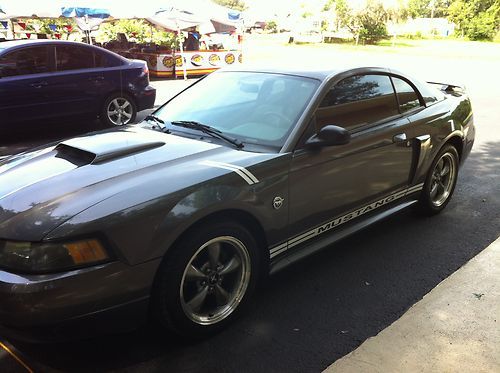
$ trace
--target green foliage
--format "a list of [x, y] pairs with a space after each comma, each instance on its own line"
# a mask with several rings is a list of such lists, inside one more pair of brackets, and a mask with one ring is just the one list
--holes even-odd
[[347, 28], [353, 35], [357, 35], [358, 33], [359, 26], [356, 22], [353, 11], [349, 6], [346, 0], [331, 0], [324, 6], [328, 10], [332, 10], [335, 12], [337, 21], [337, 28]]
[[471, 40], [493, 40], [498, 30], [498, 20], [495, 20], [495, 15], [491, 12], [481, 12], [475, 17], [471, 19], [467, 27], [466, 34]]
[[359, 33], [359, 39], [368, 44], [373, 44], [382, 39], [388, 36], [386, 24], [388, 14], [381, 3], [376, 1], [369, 1], [365, 9], [357, 13], [355, 17], [360, 26]]
[[[76, 24], [73, 19], [69, 18], [60, 18], [50, 19], [52, 18], [37, 19], [33, 19], [27, 19], [22, 21], [26, 23], [26, 31], [30, 31], [36, 33], [45, 34], [49, 35], [60, 34], [63, 39], [68, 39], [70, 35], [80, 32]], [[49, 25], [55, 25], [56, 27], [55, 31], [52, 30]], [[66, 26], [70, 26], [69, 28]]]
[[114, 22], [104, 23], [100, 25], [98, 39], [104, 41], [116, 40], [119, 33], [124, 33], [130, 41], [134, 41], [138, 43], [143, 43], [150, 40], [152, 36], [151, 26], [142, 20], [130, 19], [123, 19]]
[[448, 11], [449, 19], [457, 25], [457, 32], [462, 35], [467, 37], [472, 40], [492, 40], [499, 31], [500, 23], [500, 0], [454, 0]]
[[347, 0], [331, 0], [323, 7], [329, 10], [334, 10], [340, 28], [346, 28], [358, 39], [367, 44], [372, 44], [382, 39], [387, 37], [386, 22], [388, 18], [388, 13], [381, 2], [374, 0], [369, 0], [364, 8], [356, 12], [349, 6]]
[[218, 4], [235, 10], [242, 11], [246, 9], [246, 5], [244, 1], [242, 0], [213, 0], [214, 2]]
[[272, 20], [266, 23], [265, 30], [266, 30], [271, 33], [277, 33], [278, 31], [278, 27], [276, 21]]
[[97, 41], [104, 42], [116, 40], [119, 33], [124, 33], [129, 41], [134, 41], [140, 44], [149, 42], [169, 48], [178, 47], [178, 41], [174, 33], [160, 30], [153, 27], [144, 20], [128, 19], [124, 19], [113, 22], [109, 22], [101, 24], [97, 38]]
[[432, 18], [446, 17], [448, 9], [452, 0], [409, 0], [407, 7], [407, 12], [410, 17], [415, 18]]
[[152, 33], [151, 41], [153, 44], [163, 46], [169, 49], [178, 49], [179, 47], [179, 42], [174, 33], [158, 30], [153, 30], [153, 35]]

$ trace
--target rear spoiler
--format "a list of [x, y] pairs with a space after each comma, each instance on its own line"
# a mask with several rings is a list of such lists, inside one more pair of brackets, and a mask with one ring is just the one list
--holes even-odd
[[466, 90], [465, 86], [446, 83], [434, 82], [429, 82], [429, 81], [426, 83], [434, 85], [438, 85], [440, 90], [449, 93], [456, 92], [460, 93], [464, 93], [467, 91]]

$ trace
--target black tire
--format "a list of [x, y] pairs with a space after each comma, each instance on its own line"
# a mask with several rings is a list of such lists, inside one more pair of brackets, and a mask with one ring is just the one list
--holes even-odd
[[[155, 322], [185, 338], [201, 338], [218, 332], [233, 320], [246, 306], [256, 287], [259, 272], [259, 251], [255, 240], [249, 231], [239, 224], [228, 221], [200, 225], [190, 231], [171, 249], [161, 264], [156, 276], [151, 299], [151, 313]], [[217, 266], [212, 266], [212, 252], [216, 252], [218, 247], [220, 253]], [[230, 263], [235, 258], [240, 261], [239, 267], [232, 268]], [[196, 297], [204, 299], [198, 309]], [[192, 263], [197, 271], [188, 270]], [[219, 292], [220, 287], [227, 293]], [[231, 267], [231, 272], [225, 270]], [[201, 278], [200, 273], [206, 276]]]
[[[133, 123], [135, 121], [137, 114], [137, 107], [133, 99], [129, 95], [122, 93], [116, 93], [111, 95], [105, 100], [100, 113], [100, 121], [107, 127], [114, 127]], [[114, 108], [115, 114], [111, 114]]]
[[[451, 145], [445, 145], [437, 155], [432, 164], [427, 175], [419, 200], [416, 206], [416, 210], [419, 214], [429, 216], [435, 215], [441, 212], [448, 204], [453, 194], [457, 182], [459, 163], [459, 156], [455, 147]], [[444, 171], [440, 169], [440, 163], [442, 159], [444, 163]], [[446, 169], [449, 166], [449, 173], [443, 173]], [[442, 176], [437, 177], [438, 174]]]

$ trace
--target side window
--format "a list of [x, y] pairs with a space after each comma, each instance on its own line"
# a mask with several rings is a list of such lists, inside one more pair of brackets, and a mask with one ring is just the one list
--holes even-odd
[[114, 57], [110, 56], [106, 53], [102, 53], [96, 52], [94, 50], [93, 54], [94, 54], [95, 67], [111, 67], [118, 66], [120, 65], [120, 61], [116, 60]]
[[324, 126], [331, 124], [337, 125], [352, 130], [368, 124], [378, 122], [399, 114], [396, 98], [389, 76], [383, 75], [357, 75], [345, 79], [337, 83], [326, 95], [316, 112], [316, 124], [318, 130]]
[[396, 77], [392, 77], [392, 78], [398, 99], [400, 112], [403, 113], [420, 106], [420, 102], [417, 94], [411, 85], [405, 81]]
[[25, 48], [18, 50], [12, 52], [0, 57], [0, 77], [27, 75], [43, 73], [49, 72], [48, 51], [47, 47], [33, 47], [31, 48]]
[[70, 46], [56, 46], [56, 69], [59, 71], [74, 70], [79, 69], [94, 68], [94, 56], [93, 51], [86, 48]]

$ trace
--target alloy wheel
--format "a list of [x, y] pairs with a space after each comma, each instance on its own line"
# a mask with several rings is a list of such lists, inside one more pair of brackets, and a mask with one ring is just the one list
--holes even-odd
[[133, 106], [130, 101], [125, 98], [121, 97], [117, 97], [110, 101], [107, 108], [107, 114], [109, 121], [115, 125], [123, 125], [127, 124], [132, 121], [133, 113]]
[[433, 205], [437, 207], [441, 206], [449, 197], [453, 189], [454, 183], [456, 176], [456, 164], [455, 159], [451, 153], [447, 152], [444, 153], [436, 164], [431, 177], [430, 192], [430, 199]]
[[192, 257], [185, 268], [180, 285], [180, 298], [183, 311], [188, 318], [199, 325], [213, 325], [228, 317], [238, 306], [246, 292], [250, 279], [250, 272], [251, 262], [248, 250], [240, 240], [230, 236], [221, 236], [210, 240], [201, 246]]

